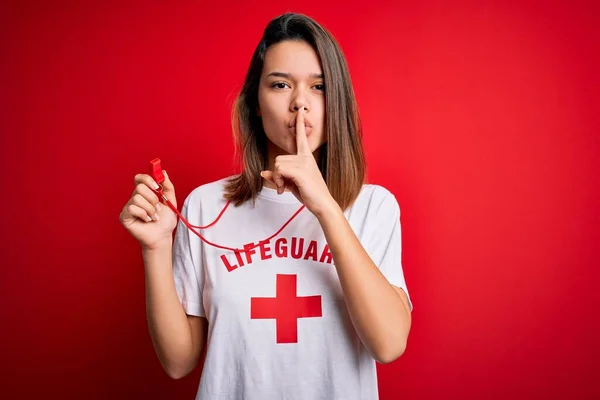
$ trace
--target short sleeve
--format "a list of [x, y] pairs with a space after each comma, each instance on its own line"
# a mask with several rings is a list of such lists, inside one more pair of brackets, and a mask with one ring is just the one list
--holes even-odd
[[[202, 290], [204, 283], [204, 274], [201, 268], [202, 259], [201, 252], [202, 250], [200, 245], [198, 236], [191, 232], [179, 217], [173, 245], [173, 275], [177, 294], [186, 314], [195, 316], [206, 317], [202, 299]], [[192, 224], [189, 218], [188, 208], [191, 196], [187, 197], [182, 207], [181, 215]]]
[[402, 248], [401, 240], [402, 236], [401, 230], [400, 209], [399, 205], [394, 195], [389, 191], [386, 196], [379, 205], [377, 212], [377, 223], [367, 239], [365, 249], [373, 261], [391, 284], [403, 289], [407, 296], [410, 310], [412, 311], [413, 307], [407, 287], [403, 271], [401, 258]]

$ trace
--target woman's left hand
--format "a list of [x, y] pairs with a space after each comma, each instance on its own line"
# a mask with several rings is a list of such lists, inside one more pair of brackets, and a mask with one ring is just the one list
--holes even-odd
[[304, 122], [304, 110], [302, 109], [297, 113], [296, 124], [296, 131], [297, 155], [285, 155], [276, 157], [274, 167], [274, 171], [265, 171], [261, 172], [261, 176], [278, 187], [278, 193], [283, 193], [284, 189], [289, 189], [301, 203], [303, 203], [314, 215], [318, 216], [323, 214], [335, 204], [337, 204], [331, 195], [319, 169], [316, 161], [310, 149], [306, 133]]

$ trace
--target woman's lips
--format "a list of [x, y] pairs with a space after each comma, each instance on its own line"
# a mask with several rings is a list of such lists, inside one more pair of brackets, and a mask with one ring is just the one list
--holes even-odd
[[[307, 137], [312, 131], [312, 127], [308, 126], [305, 126], [305, 130]], [[292, 134], [296, 134], [296, 127], [294, 126], [292, 127], [287, 127], [294, 133]]]

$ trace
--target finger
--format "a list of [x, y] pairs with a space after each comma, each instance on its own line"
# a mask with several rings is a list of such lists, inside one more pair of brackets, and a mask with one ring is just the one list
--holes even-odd
[[[164, 169], [163, 172], [165, 179], [162, 183], [163, 193], [167, 198], [167, 199], [173, 203], [175, 207], [177, 206], [174, 186]], [[137, 188], [140, 183], [145, 185], [154, 190], [158, 190], [159, 186], [153, 178], [153, 177], [147, 174], [137, 174], [134, 179]], [[162, 201], [155, 192], [153, 192], [158, 201]]]
[[296, 134], [297, 154], [311, 154], [310, 147], [307, 138], [306, 133], [306, 129], [304, 123], [304, 106], [299, 111], [297, 115], [296, 126]]
[[282, 161], [278, 159], [275, 163], [275, 167], [272, 176], [273, 179], [278, 188], [278, 194], [284, 193], [285, 189], [285, 173], [283, 167]]
[[171, 201], [175, 207], [177, 206], [176, 201], [175, 190], [174, 186], [167, 173], [164, 169], [163, 172], [165, 179], [163, 183], [162, 182], [163, 188], [163, 192], [169, 201]]
[[[145, 210], [139, 207], [134, 204], [129, 204], [126, 208], [126, 213], [143, 221], [144, 222], [152, 222], [152, 218], [149, 216]], [[127, 216], [125, 216], [124, 219], [127, 219]]]
[[276, 185], [277, 187], [278, 194], [281, 194], [284, 190], [285, 192], [285, 183], [283, 179], [284, 178], [278, 179], [275, 178], [275, 173], [272, 171], [261, 171], [261, 176], [266, 180]]
[[132, 195], [132, 197], [139, 194], [140, 195], [151, 204], [156, 207], [160, 211], [160, 200], [156, 193], [152, 190], [144, 183], [139, 183], [136, 187]]
[[150, 175], [146, 174], [136, 174], [134, 178], [135, 185], [136, 187], [141, 183], [145, 184], [146, 185], [150, 188], [156, 190], [160, 187], [159, 186], [156, 182]]
[[152, 220], [158, 221], [160, 219], [158, 215], [158, 211], [156, 207], [149, 202], [145, 197], [138, 193], [133, 196], [131, 200], [131, 203], [144, 210], [148, 216], [150, 216]]
[[273, 175], [273, 180], [276, 185], [277, 185], [278, 189], [277, 189], [279, 194], [283, 193], [285, 190], [285, 183], [284, 178], [282, 174], [277, 172], [274, 172]]
[[276, 184], [273, 179], [272, 176], [272, 171], [263, 171], [259, 174], [261, 174], [261, 178], [262, 177], [266, 180], [271, 183]]
[[277, 186], [278, 194], [282, 194], [285, 189], [285, 186], [284, 177], [280, 170], [281, 168], [281, 164], [278, 160], [275, 164], [275, 168], [274, 171], [264, 171], [265, 176], [269, 177], [269, 179], [268, 180], [272, 182]]

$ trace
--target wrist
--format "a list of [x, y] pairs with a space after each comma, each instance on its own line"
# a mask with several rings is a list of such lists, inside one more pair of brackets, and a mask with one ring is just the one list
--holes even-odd
[[322, 222], [323, 219], [340, 216], [341, 214], [343, 217], [343, 212], [336, 201], [332, 197], [325, 205], [324, 207], [315, 213], [317, 219]]
[[145, 254], [154, 254], [152, 253], [162, 252], [166, 250], [172, 250], [173, 240], [170, 236], [157, 242], [151, 245], [142, 245], [142, 253]]

